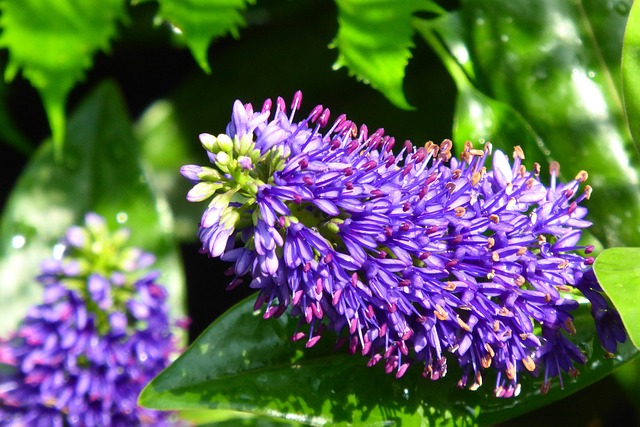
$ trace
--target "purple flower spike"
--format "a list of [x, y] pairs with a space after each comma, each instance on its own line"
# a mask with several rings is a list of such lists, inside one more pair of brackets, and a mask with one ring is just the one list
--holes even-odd
[[459, 158], [451, 156], [452, 141], [418, 147], [407, 141], [394, 153], [395, 138], [355, 125], [342, 114], [330, 125], [328, 108], [317, 106], [302, 121], [293, 121], [303, 95], [296, 93], [288, 115], [285, 100], [265, 101], [260, 113], [236, 100], [226, 134], [207, 137], [204, 146], [214, 167], [184, 166], [181, 173], [199, 189], [206, 188], [212, 198], [198, 231], [203, 253], [235, 263], [230, 289], [235, 287], [249, 274], [251, 287], [259, 291], [256, 308], [266, 305], [264, 318], [282, 315], [287, 308], [307, 326], [295, 333], [293, 340], [307, 339], [307, 347], [315, 345], [325, 329], [333, 330], [352, 352], [368, 356], [370, 367], [381, 362], [386, 372], [402, 377], [416, 361], [424, 365], [423, 376], [434, 381], [446, 375], [448, 362], [455, 361], [463, 371], [458, 385], [474, 390], [481, 386], [486, 370], [495, 370], [495, 396], [510, 397], [519, 394], [522, 374], [544, 375], [544, 392], [552, 377], [577, 373], [575, 363], [584, 363], [585, 357], [569, 338], [575, 331], [572, 313], [579, 306], [575, 296], [581, 293], [591, 301], [596, 330], [605, 349], [612, 353], [627, 337], [616, 311], [608, 305], [591, 269], [592, 259], [577, 254], [594, 250], [580, 245], [581, 230], [589, 226], [586, 209], [579, 204], [591, 195], [591, 187], [580, 188], [588, 176], [584, 171], [567, 183], [558, 182], [559, 164], [551, 164], [549, 187], [541, 182], [539, 165], [528, 171], [523, 164], [524, 152], [516, 146], [512, 158], [486, 144], [479, 150], [467, 142]]
[[172, 333], [165, 290], [155, 282], [158, 274], [142, 272], [131, 267], [148, 265], [148, 254], [125, 246], [127, 233], [110, 233], [103, 218], [91, 213], [86, 218], [85, 227], [70, 227], [65, 236], [66, 251], [62, 259], [46, 261], [38, 280], [44, 287], [44, 302], [32, 308], [9, 340], [0, 340], [0, 361], [14, 367], [12, 373], [5, 369], [0, 375], [0, 425], [19, 426], [166, 426], [179, 424], [173, 413], [149, 410], [138, 406], [136, 402], [143, 387], [168, 365], [177, 352], [175, 337]]

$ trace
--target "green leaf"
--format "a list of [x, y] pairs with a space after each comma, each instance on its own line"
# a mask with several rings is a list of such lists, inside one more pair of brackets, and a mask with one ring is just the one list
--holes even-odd
[[611, 248], [605, 250], [597, 257], [594, 268], [598, 281], [618, 311], [633, 343], [640, 349], [640, 248]]
[[379, 91], [399, 108], [408, 109], [412, 108], [405, 98], [403, 90], [403, 81], [407, 64], [411, 56], [413, 29], [411, 25], [414, 12], [423, 11], [441, 13], [442, 11], [434, 2], [427, 0], [408, 0], [404, 1], [390, 0], [337, 0], [339, 29], [332, 46], [338, 49], [339, 53], [334, 69], [346, 66], [355, 76]]
[[[596, 0], [582, 0], [573, 2], [512, 0], [498, 0], [491, 2], [467, 0], [457, 13], [461, 24], [456, 35], [448, 34], [446, 28], [439, 33], [450, 54], [464, 69], [474, 87], [488, 97], [509, 106], [519, 113], [545, 144], [539, 150], [549, 149], [548, 153], [527, 153], [531, 158], [547, 157], [563, 163], [563, 179], [571, 179], [582, 169], [588, 171], [594, 192], [589, 206], [593, 234], [607, 246], [640, 245], [640, 209], [639, 164], [633, 143], [624, 119], [617, 74], [622, 34], [618, 29], [626, 23], [626, 13], [611, 2]], [[518, 145], [522, 141], [516, 140], [509, 145]]]
[[627, 24], [624, 39], [622, 61], [622, 83], [624, 104], [630, 130], [637, 145], [640, 145], [640, 37], [640, 5], [637, 3], [633, 3]]
[[578, 333], [574, 338], [590, 357], [577, 380], [564, 377], [565, 389], [561, 390], [556, 379], [547, 395], [539, 394], [543, 379], [523, 378], [521, 396], [510, 399], [497, 399], [491, 395], [493, 379], [490, 374], [478, 391], [460, 390], [456, 386], [460, 374], [452, 365], [447, 376], [435, 382], [422, 379], [420, 367], [412, 367], [401, 379], [385, 374], [382, 366], [366, 367], [367, 358], [349, 354], [344, 348], [336, 351], [329, 333], [312, 349], [305, 349], [303, 344], [292, 342], [289, 338], [296, 330], [298, 319], [284, 315], [280, 318], [265, 321], [252, 308], [255, 297], [250, 297], [227, 312], [210, 326], [177, 360], [150, 383], [141, 393], [140, 402], [143, 406], [164, 410], [175, 409], [205, 409], [243, 412], [265, 417], [280, 418], [315, 425], [468, 425], [497, 423], [557, 400], [604, 377], [617, 366], [635, 357], [637, 350], [631, 345], [622, 346], [617, 357], [606, 359], [599, 346], [593, 344], [594, 336], [593, 320], [587, 307], [581, 307], [574, 320]]
[[15, 327], [30, 305], [41, 301], [42, 287], [34, 280], [40, 262], [52, 256], [52, 247], [62, 236], [67, 227], [81, 222], [85, 213], [91, 211], [104, 215], [112, 228], [121, 223], [132, 229], [131, 243], [155, 254], [157, 258], [156, 267], [162, 271], [161, 283], [169, 289], [173, 312], [176, 316], [184, 314], [184, 283], [181, 261], [172, 238], [172, 215], [165, 200], [152, 189], [140, 160], [139, 146], [132, 133], [131, 125], [120, 94], [114, 84], [106, 83], [101, 85], [82, 103], [71, 117], [64, 158], [58, 162], [54, 161], [53, 147], [49, 141], [41, 145], [24, 170], [8, 199], [0, 227], [0, 313], [0, 334], [4, 335]]
[[200, 67], [207, 73], [211, 71], [207, 55], [209, 45], [213, 39], [230, 33], [235, 38], [239, 38], [239, 29], [245, 25], [244, 12], [248, 4], [253, 4], [255, 0], [158, 0], [160, 6], [159, 17], [171, 23], [177, 33], [181, 34]]
[[91, 66], [92, 56], [96, 51], [108, 48], [109, 41], [116, 33], [118, 20], [123, 19], [125, 2], [121, 0], [105, 0], [98, 2], [91, 0], [32, 0], [4, 1], [0, 3], [0, 26], [2, 30], [0, 37], [0, 47], [9, 49], [9, 60], [4, 77], [11, 81], [21, 68], [22, 73], [39, 92], [43, 101], [52, 131], [56, 154], [60, 156], [65, 133], [65, 104], [67, 95], [74, 85], [83, 77], [85, 70]]
[[304, 425], [297, 422], [287, 420], [262, 417], [248, 413], [229, 410], [192, 410], [188, 411], [181, 411], [179, 415], [181, 419], [200, 427], [208, 426], [215, 427], [235, 427], [239, 426], [252, 427], [271, 427], [300, 426]]
[[459, 36], [462, 32], [460, 28], [461, 24], [457, 14], [447, 14], [437, 19], [427, 20], [416, 19], [413, 24], [423, 38], [429, 42], [441, 59], [455, 82], [458, 90], [454, 118], [452, 139], [459, 147], [466, 141], [483, 143], [488, 140], [497, 147], [505, 149], [509, 153], [514, 145], [520, 145], [526, 153], [534, 154], [533, 160], [538, 161], [543, 160], [542, 153], [549, 153], [542, 140], [520, 114], [508, 105], [491, 98], [474, 87], [471, 80], [473, 71], [468, 62], [463, 64], [457, 63], [438, 36], [447, 35], [447, 44], [455, 47], [459, 54], [465, 47]]
[[635, 409], [635, 414], [640, 413], [640, 399], [638, 399], [638, 390], [640, 390], [640, 358], [636, 358], [632, 363], [628, 363], [623, 366], [614, 373], [614, 377], [616, 381], [625, 392], [625, 393], [630, 399], [631, 403]]
[[[174, 216], [174, 234], [179, 241], [193, 241], [196, 237], [193, 225], [198, 223], [202, 215], [201, 207], [194, 203], [186, 203], [185, 196], [191, 187], [190, 183], [179, 174], [180, 167], [187, 164], [196, 164], [201, 158], [201, 145], [194, 142], [196, 133], [189, 133], [182, 128], [177, 113], [175, 103], [168, 100], [160, 100], [150, 106], [135, 124], [135, 134], [141, 145], [141, 152], [145, 162], [149, 167], [150, 178], [160, 192], [167, 198]], [[187, 104], [182, 108], [193, 108], [193, 104]]]

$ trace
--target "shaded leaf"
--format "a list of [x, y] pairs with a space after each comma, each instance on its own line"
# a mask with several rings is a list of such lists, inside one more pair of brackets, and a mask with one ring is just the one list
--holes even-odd
[[638, 399], [638, 391], [640, 388], [640, 358], [636, 358], [633, 362], [624, 365], [614, 373], [616, 383], [620, 385], [630, 399], [631, 402], [635, 409], [635, 414], [640, 413], [640, 399]]
[[7, 87], [5, 81], [0, 81], [0, 140], [22, 153], [29, 156], [35, 149], [32, 143], [22, 133], [13, 122], [6, 100], [7, 98]]
[[239, 29], [245, 25], [244, 12], [248, 4], [252, 4], [254, 0], [158, 0], [160, 6], [159, 17], [171, 23], [176, 31], [181, 34], [200, 67], [207, 73], [211, 72], [207, 55], [209, 45], [213, 39], [230, 33], [235, 38], [239, 38]]
[[151, 382], [142, 392], [139, 402], [144, 406], [160, 409], [212, 409], [239, 411], [263, 416], [277, 417], [313, 425], [459, 425], [491, 424], [505, 420], [557, 400], [604, 377], [617, 366], [635, 357], [636, 349], [631, 345], [622, 346], [619, 355], [607, 360], [602, 350], [592, 344], [594, 338], [593, 323], [587, 307], [582, 307], [574, 320], [579, 333], [574, 337], [590, 358], [578, 379], [564, 378], [565, 389], [561, 390], [557, 381], [553, 381], [551, 391], [545, 395], [539, 394], [543, 379], [523, 378], [521, 396], [511, 399], [496, 399], [491, 393], [494, 379], [489, 374], [484, 386], [474, 392], [455, 387], [460, 375], [452, 365], [446, 378], [433, 382], [422, 379], [419, 367], [410, 368], [401, 379], [385, 374], [383, 366], [367, 368], [365, 357], [348, 354], [345, 349], [336, 350], [330, 336], [325, 337], [311, 350], [289, 339], [296, 329], [299, 320], [285, 315], [278, 319], [263, 320], [252, 308], [255, 297], [250, 297], [230, 310], [212, 324], [183, 355]]
[[85, 71], [91, 66], [93, 53], [107, 48], [110, 40], [116, 34], [118, 21], [124, 17], [125, 2], [121, 0], [105, 0], [97, 3], [92, 0], [21, 0], [0, 2], [0, 26], [2, 30], [0, 37], [0, 46], [9, 49], [9, 59], [5, 75], [11, 81], [21, 68], [23, 74], [39, 92], [43, 101], [52, 131], [56, 153], [60, 155], [65, 131], [65, 104], [67, 95], [71, 89], [83, 76]]
[[640, 5], [636, 2], [632, 7], [626, 29], [623, 48], [622, 65], [623, 96], [625, 108], [630, 130], [637, 145], [640, 146]]
[[54, 161], [53, 148], [50, 142], [44, 143], [31, 159], [9, 197], [0, 225], [0, 309], [2, 313], [0, 331], [2, 335], [14, 328], [29, 306], [41, 300], [42, 288], [34, 279], [41, 261], [52, 256], [52, 247], [62, 237], [66, 227], [82, 222], [85, 212], [92, 211], [102, 214], [113, 228], [120, 222], [132, 230], [131, 243], [157, 255], [156, 267], [162, 270], [161, 283], [168, 287], [174, 315], [183, 315], [184, 281], [180, 261], [172, 236], [172, 216], [167, 204], [150, 186], [140, 160], [138, 144], [134, 137], [120, 94], [113, 84], [108, 83], [100, 86], [82, 103], [71, 117], [64, 158], [58, 162]]
[[396, 106], [405, 109], [411, 108], [404, 95], [403, 88], [403, 81], [408, 60], [411, 56], [413, 29], [411, 25], [413, 14], [419, 11], [442, 12], [434, 2], [427, 0], [409, 0], [400, 2], [393, 0], [337, 0], [339, 29], [333, 45], [340, 52], [334, 65], [335, 69], [345, 66], [357, 77], [381, 92]]
[[594, 268], [598, 281], [618, 311], [633, 343], [640, 348], [640, 261], [640, 248], [611, 248], [605, 250], [597, 257]]

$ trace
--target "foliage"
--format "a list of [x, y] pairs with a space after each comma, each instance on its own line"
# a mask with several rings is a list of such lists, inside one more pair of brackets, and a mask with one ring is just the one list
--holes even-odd
[[[259, 322], [260, 314], [252, 311], [253, 300], [248, 298], [214, 322], [175, 363], [154, 380], [142, 393], [140, 403], [159, 409], [218, 409], [252, 413], [268, 417], [280, 417], [312, 425], [380, 425], [389, 421], [397, 425], [418, 425], [422, 422], [428, 425], [472, 425], [478, 422], [485, 424], [500, 422], [561, 398], [570, 392], [600, 379], [625, 360], [634, 357], [636, 350], [632, 345], [623, 346], [617, 358], [604, 361], [602, 350], [594, 342], [593, 331], [579, 337], [587, 347], [592, 360], [583, 370], [580, 381], [568, 384], [562, 391], [557, 381], [547, 395], [540, 395], [541, 379], [524, 381], [522, 394], [513, 401], [498, 400], [492, 396], [490, 387], [483, 387], [477, 391], [459, 390], [456, 385], [460, 375], [454, 370], [441, 380], [434, 382], [423, 379], [415, 367], [399, 380], [385, 373], [383, 367], [364, 368], [365, 360], [334, 349], [334, 341], [329, 338], [311, 350], [302, 351], [301, 346], [288, 340], [297, 329], [297, 320], [286, 315], [272, 322]], [[591, 320], [586, 308], [576, 317], [576, 329], [586, 331]]]
[[[177, 313], [184, 313], [186, 287], [192, 296], [189, 314], [207, 324], [214, 320], [210, 311], [230, 308], [229, 297], [198, 298], [228, 283], [210, 264], [190, 274], [197, 255], [192, 244], [199, 213], [183, 201], [187, 186], [178, 175], [180, 165], [197, 162], [198, 133], [223, 131], [233, 98], [249, 102], [302, 90], [308, 98], [340, 109], [357, 122], [383, 127], [398, 138], [420, 140], [451, 137], [459, 150], [467, 139], [475, 143], [487, 141], [508, 152], [517, 144], [524, 148], [528, 165], [539, 162], [544, 172], [552, 160], [562, 163], [561, 173], [569, 180], [584, 168], [594, 191], [588, 205], [593, 226], [585, 242], [596, 246], [596, 276], [620, 312], [634, 344], [639, 342], [636, 306], [640, 237], [640, 157], [637, 150], [640, 131], [640, 91], [637, 78], [640, 60], [640, 5], [604, 0], [581, 0], [572, 2], [511, 0], [450, 2], [425, 0], [350, 0], [294, 2], [227, 0], [165, 0], [140, 2], [73, 0], [4, 0], [0, 5], [0, 46], [6, 49], [5, 83], [0, 88], [0, 134], [10, 158], [27, 165], [12, 190], [7, 188], [0, 232], [1, 330], [5, 335], [40, 296], [31, 278], [38, 260], [46, 257], [60, 232], [90, 210], [131, 227], [136, 244], [158, 255]], [[154, 407], [185, 410], [185, 416], [202, 424], [222, 422], [262, 425], [289, 420], [299, 423], [465, 425], [498, 423], [563, 398], [582, 388], [596, 396], [593, 384], [621, 365], [638, 372], [635, 347], [629, 342], [610, 360], [595, 343], [586, 305], [576, 317], [579, 334], [573, 337], [591, 357], [578, 379], [565, 379], [564, 391], [556, 384], [546, 396], [539, 395], [539, 380], [525, 381], [520, 398], [498, 401], [484, 389], [474, 392], [455, 389], [456, 373], [451, 371], [444, 380], [429, 384], [411, 369], [401, 381], [365, 365], [364, 359], [334, 350], [327, 336], [320, 347], [309, 350], [288, 341], [296, 322], [287, 315], [266, 321], [259, 319], [246, 301], [231, 308], [202, 333], [182, 357], [148, 386], [140, 401]], [[44, 109], [31, 100], [28, 109], [21, 103], [33, 95], [23, 82], [27, 81], [38, 91]], [[44, 134], [45, 115], [53, 135], [30, 154]], [[182, 245], [189, 281], [185, 283], [176, 238]], [[637, 396], [640, 383], [625, 384], [630, 394]], [[210, 41], [218, 39], [211, 48], [216, 61], [209, 61]], [[100, 83], [105, 74], [116, 82]], [[183, 56], [185, 44], [194, 59]]]

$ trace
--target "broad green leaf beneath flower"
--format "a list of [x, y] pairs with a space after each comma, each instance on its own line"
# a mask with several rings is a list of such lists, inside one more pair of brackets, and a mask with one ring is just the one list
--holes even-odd
[[637, 2], [632, 6], [626, 28], [624, 39], [622, 62], [622, 81], [623, 95], [625, 110], [629, 124], [630, 130], [638, 147], [640, 147], [640, 4]]
[[[593, 234], [606, 246], [640, 244], [640, 185], [639, 162], [624, 117], [618, 73], [622, 32], [629, 12], [605, 0], [583, 0], [574, 2], [511, 0], [498, 0], [491, 2], [467, 0], [448, 22], [460, 22], [456, 26], [437, 25], [438, 41], [444, 43], [448, 56], [455, 59], [473, 87], [488, 98], [516, 111], [540, 139], [536, 152], [527, 152], [528, 160], [552, 159], [561, 162], [563, 179], [572, 179], [582, 168], [590, 174], [589, 184], [593, 187], [593, 201], [588, 204]], [[488, 128], [470, 116], [460, 114], [456, 120], [458, 126], [475, 132], [494, 131], [484, 136], [484, 140], [490, 140], [506, 131]], [[510, 143], [493, 144], [509, 152], [514, 145], [522, 145], [522, 139], [517, 137]], [[501, 116], [500, 107], [488, 105], [493, 112], [483, 112], [490, 117]], [[473, 96], [465, 102], [477, 103], [477, 97]], [[469, 109], [457, 108], [462, 114]], [[513, 125], [505, 122], [506, 129]]]
[[403, 82], [406, 67], [411, 56], [413, 29], [411, 25], [413, 14], [419, 11], [441, 13], [442, 9], [434, 2], [427, 0], [408, 0], [399, 2], [394, 0], [337, 0], [339, 31], [332, 45], [340, 52], [334, 65], [334, 69], [346, 66], [350, 72], [382, 93], [396, 106], [405, 109], [412, 108], [404, 97]]
[[597, 257], [594, 268], [598, 281], [618, 311], [634, 344], [640, 348], [640, 292], [640, 248], [610, 248], [605, 250]]
[[210, 73], [210, 68], [207, 55], [209, 45], [213, 39], [230, 33], [235, 38], [239, 38], [239, 29], [245, 25], [244, 12], [248, 4], [252, 4], [255, 0], [157, 0], [160, 6], [159, 17], [171, 23], [175, 31], [182, 36], [200, 67], [206, 72]]
[[57, 155], [61, 154], [65, 131], [65, 105], [67, 95], [74, 85], [83, 77], [84, 73], [92, 64], [92, 55], [97, 51], [107, 49], [110, 41], [116, 33], [118, 22], [124, 18], [124, 0], [104, 0], [97, 2], [93, 0], [20, 0], [0, 2], [0, 26], [2, 30], [0, 37], [0, 47], [8, 49], [9, 59], [4, 76], [11, 81], [20, 69], [23, 74], [40, 93], [51, 127]]
[[384, 373], [383, 366], [366, 367], [367, 358], [350, 354], [343, 348], [335, 350], [334, 340], [329, 333], [313, 348], [307, 350], [301, 342], [291, 342], [290, 338], [297, 328], [298, 319], [285, 315], [278, 319], [262, 320], [261, 313], [252, 311], [255, 297], [251, 297], [231, 309], [216, 321], [192, 344], [190, 348], [146, 387], [139, 398], [143, 406], [160, 409], [238, 411], [264, 417], [285, 419], [312, 425], [469, 425], [497, 423], [557, 400], [606, 376], [617, 366], [635, 357], [638, 351], [630, 344], [622, 345], [616, 357], [607, 359], [598, 345], [593, 343], [594, 337], [593, 321], [586, 306], [576, 314], [575, 323], [578, 333], [573, 338], [590, 357], [577, 379], [564, 378], [565, 390], [560, 389], [558, 380], [553, 381], [551, 391], [545, 395], [540, 394], [541, 379], [531, 379], [524, 373], [520, 397], [510, 399], [499, 399], [492, 396], [493, 380], [490, 374], [478, 391], [460, 390], [456, 386], [460, 374], [452, 365], [446, 377], [435, 382], [422, 379], [420, 367], [414, 366], [400, 379]]
[[248, 413], [229, 410], [189, 410], [179, 412], [180, 418], [198, 427], [282, 427], [286, 426], [293, 427], [302, 426], [305, 424], [279, 418], [271, 418], [263, 417]]
[[118, 90], [113, 83], [103, 83], [78, 108], [70, 119], [64, 159], [55, 162], [51, 141], [45, 142], [30, 160], [9, 197], [0, 226], [0, 313], [0, 335], [4, 336], [15, 327], [30, 305], [42, 301], [42, 288], [34, 279], [41, 261], [52, 256], [52, 250], [68, 226], [82, 222], [85, 213], [92, 211], [105, 217], [112, 228], [121, 225], [132, 229], [131, 244], [154, 253], [157, 258], [156, 268], [162, 271], [161, 283], [169, 289], [173, 315], [184, 316], [184, 280], [180, 259], [172, 237], [172, 215], [165, 200], [152, 189], [140, 160], [139, 145], [132, 133], [131, 125]]

